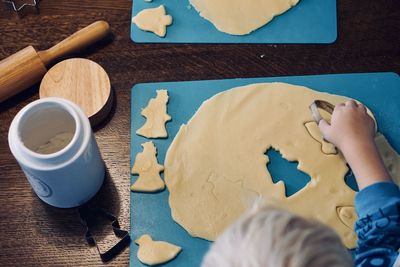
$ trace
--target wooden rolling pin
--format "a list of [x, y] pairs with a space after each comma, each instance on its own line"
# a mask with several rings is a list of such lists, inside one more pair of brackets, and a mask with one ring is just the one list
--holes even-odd
[[41, 80], [47, 71], [46, 67], [53, 63], [54, 61], [67, 55], [68, 54], [77, 52], [95, 42], [102, 39], [109, 34], [110, 30], [108, 23], [104, 21], [97, 21], [75, 33], [61, 42], [47, 50], [37, 52], [31, 45], [5, 59], [0, 62], [0, 102], [1, 102], [29, 87]]

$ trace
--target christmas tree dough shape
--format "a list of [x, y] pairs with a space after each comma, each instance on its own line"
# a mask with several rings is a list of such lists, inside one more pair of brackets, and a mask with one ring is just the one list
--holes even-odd
[[150, 8], [140, 11], [137, 15], [132, 18], [132, 22], [136, 24], [139, 29], [152, 32], [161, 37], [164, 37], [166, 34], [166, 27], [172, 24], [172, 16], [166, 15], [165, 6], [161, 5], [156, 8]]
[[[356, 244], [356, 237], [353, 227], [354, 222], [357, 218], [354, 208], [354, 191], [346, 185], [344, 178], [349, 169], [341, 153], [327, 155], [322, 152], [321, 143], [311, 136], [304, 123], [313, 121], [309, 106], [314, 100], [325, 100], [335, 105], [347, 101], [346, 97], [314, 91], [309, 88], [282, 83], [264, 83], [235, 88], [218, 94], [205, 101], [186, 125], [182, 126], [168, 149], [165, 161], [165, 183], [170, 193], [169, 202], [173, 219], [193, 236], [213, 241], [229, 225], [237, 219], [247, 208], [246, 197], [259, 198], [304, 217], [315, 219], [333, 228], [340, 236], [344, 244], [349, 248], [354, 248]], [[309, 175], [311, 180], [304, 188], [289, 197], [285, 196], [284, 184], [280, 182], [274, 184], [266, 166], [269, 160], [264, 153], [271, 147], [279, 151], [287, 161], [298, 161], [298, 169]]]
[[285, 12], [297, 4], [300, 0], [220, 0], [190, 0], [191, 3], [199, 13], [200, 16], [210, 21], [219, 31], [234, 35], [243, 35], [248, 34], [270, 22], [274, 17]]
[[142, 144], [143, 152], [137, 154], [131, 171], [132, 174], [137, 174], [139, 175], [136, 181], [132, 184], [131, 189], [132, 191], [141, 192], [154, 192], [162, 190], [165, 188], [165, 183], [161, 178], [159, 173], [164, 170], [164, 166], [158, 164], [156, 154], [157, 156], [157, 152], [156, 148], [152, 142], [147, 142]]
[[136, 134], [143, 136], [147, 138], [164, 138], [168, 136], [165, 126], [166, 122], [171, 120], [171, 117], [167, 113], [167, 105], [169, 97], [167, 90], [157, 90], [157, 94], [156, 98], [151, 99], [146, 107], [142, 110], [141, 114], [146, 118], [146, 122], [141, 128], [136, 131]]
[[175, 258], [181, 251], [181, 247], [175, 245], [164, 241], [153, 241], [150, 235], [144, 234], [134, 242], [139, 245], [139, 248], [137, 254], [138, 259], [143, 263], [151, 266], [164, 263], [169, 261]]

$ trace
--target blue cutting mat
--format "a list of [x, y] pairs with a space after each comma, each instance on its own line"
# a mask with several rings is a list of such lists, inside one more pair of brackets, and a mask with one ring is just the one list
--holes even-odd
[[[166, 152], [171, 142], [179, 129], [180, 125], [186, 123], [193, 115], [203, 101], [222, 91], [238, 86], [254, 83], [269, 82], [285, 82], [309, 87], [313, 89], [351, 97], [359, 100], [368, 106], [374, 113], [378, 123], [379, 131], [385, 135], [396, 150], [400, 152], [400, 77], [394, 73], [368, 73], [364, 74], [349, 74], [260, 78], [198, 81], [155, 83], [136, 84], [133, 88], [131, 94], [131, 167], [137, 153], [142, 151], [140, 144], [149, 140], [136, 135], [135, 132], [146, 120], [140, 115], [141, 109], [145, 107], [150, 99], [155, 97], [157, 89], [168, 89], [170, 100], [168, 106], [168, 112], [172, 117], [172, 121], [167, 123], [167, 129], [170, 136], [166, 139], [157, 139], [153, 140], [158, 150], [158, 162], [163, 165]], [[155, 240], [165, 240], [179, 245], [184, 249], [176, 259], [164, 265], [173, 267], [186, 266], [195, 267], [200, 265], [202, 257], [207, 250], [210, 243], [200, 239], [191, 237], [187, 232], [172, 220], [168, 203], [168, 190], [154, 194], [131, 193], [131, 236], [133, 240], [146, 233], [152, 235]], [[146, 266], [139, 262], [136, 256], [138, 247], [132, 241], [131, 246], [130, 266]], [[138, 176], [131, 176], [132, 183]]]
[[174, 21], [172, 25], [168, 27], [166, 38], [161, 38], [152, 33], [141, 31], [135, 24], [131, 23], [131, 38], [134, 42], [141, 43], [333, 43], [337, 37], [337, 29], [336, 0], [301, 0], [296, 6], [285, 13], [275, 18], [269, 23], [263, 27], [248, 35], [242, 36], [235, 36], [220, 32], [216, 29], [212, 23], [200, 17], [195, 8], [190, 5], [188, 0], [155, 0], [150, 3], [140, 0], [133, 0], [132, 17], [143, 9], [157, 7], [162, 4], [166, 7], [167, 14], [172, 15]]

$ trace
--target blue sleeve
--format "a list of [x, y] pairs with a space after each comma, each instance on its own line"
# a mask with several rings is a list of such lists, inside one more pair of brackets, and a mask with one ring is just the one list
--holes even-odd
[[357, 193], [355, 200], [355, 207], [359, 218], [355, 225], [355, 228], [358, 239], [358, 245], [355, 254], [355, 262], [357, 267], [388, 266], [393, 266], [399, 254], [400, 242], [400, 192], [399, 188], [396, 184], [389, 182], [381, 182], [369, 186]]

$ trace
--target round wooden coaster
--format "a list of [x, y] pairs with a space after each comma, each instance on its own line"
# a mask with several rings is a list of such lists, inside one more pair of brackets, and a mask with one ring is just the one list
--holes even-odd
[[110, 81], [108, 76], [104, 69], [99, 64], [87, 59], [77, 58], [73, 58], [62, 61], [51, 68], [44, 77], [41, 83], [39, 92], [40, 98], [51, 97], [59, 97], [67, 99], [75, 103], [80, 106], [88, 117], [93, 127], [106, 118], [111, 109], [113, 100], [113, 95], [111, 91]]

